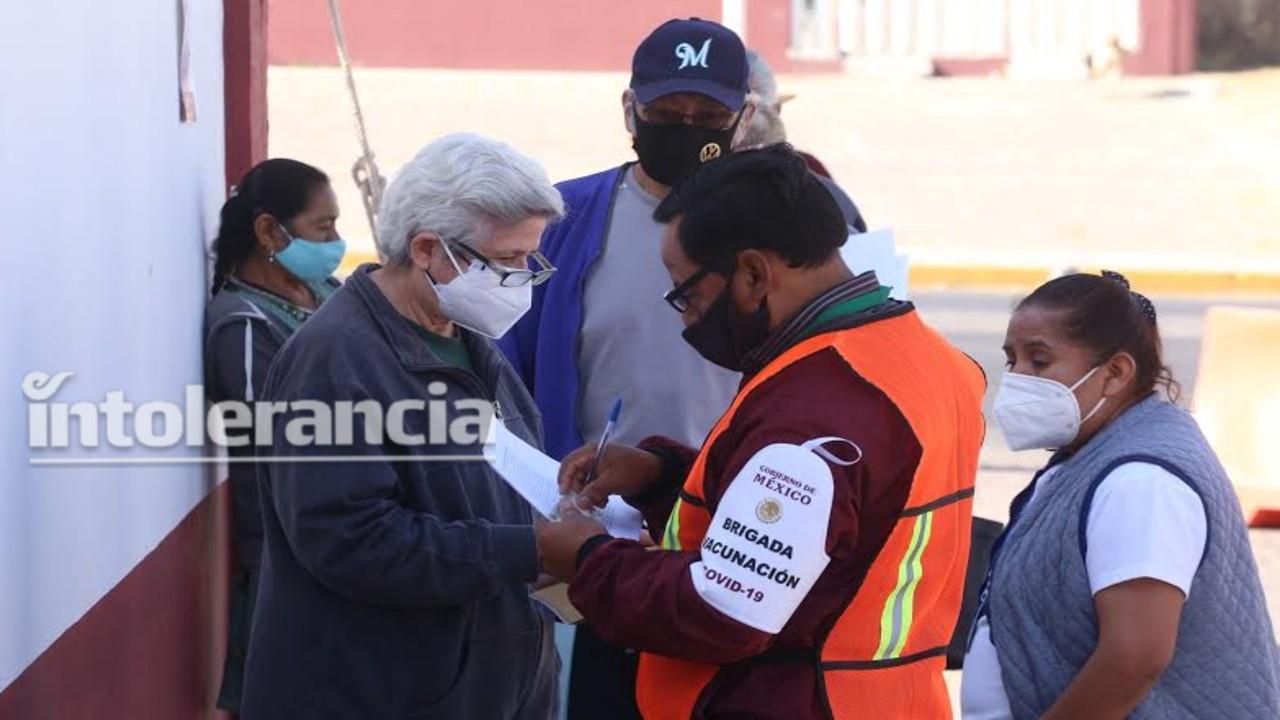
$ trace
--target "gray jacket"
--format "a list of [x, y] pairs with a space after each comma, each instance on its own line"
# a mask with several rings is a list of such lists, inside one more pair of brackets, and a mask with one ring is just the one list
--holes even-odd
[[[270, 365], [279, 350], [296, 329], [297, 324], [287, 322], [268, 308], [261, 307], [250, 293], [237, 291], [241, 286], [231, 279], [211, 300], [205, 310], [204, 372], [206, 399], [212, 403], [231, 401], [252, 403], [263, 390]], [[234, 550], [239, 568], [255, 570], [259, 565], [262, 545], [262, 523], [255, 464], [236, 462], [229, 464], [228, 477], [232, 489]], [[228, 455], [234, 459], [255, 456], [255, 448], [251, 445], [228, 447]], [[323, 301], [339, 284], [331, 279], [313, 286], [313, 290]], [[252, 427], [244, 430], [244, 436], [252, 436]]]
[[[400, 460], [409, 455], [479, 456], [479, 444], [400, 445], [382, 433], [378, 442], [368, 442], [361, 423], [346, 447], [297, 446], [286, 440], [286, 425], [296, 412], [286, 412], [275, 421], [275, 456], [367, 456], [372, 462], [279, 462], [266, 464], [262, 492], [265, 538], [257, 612], [252, 630], [242, 717], [246, 720], [286, 718], [547, 718], [553, 711], [556, 662], [549, 617], [530, 600], [527, 584], [537, 576], [538, 562], [529, 506], [482, 461]], [[392, 401], [413, 398], [445, 403], [452, 423], [455, 401], [478, 398], [498, 403], [506, 427], [536, 445], [542, 436], [538, 412], [518, 377], [488, 339], [463, 332], [474, 372], [444, 365], [367, 275], [376, 266], [364, 266], [285, 344], [272, 367], [263, 396], [270, 401], [376, 401], [386, 408]], [[405, 431], [430, 437], [432, 411], [406, 414]]]
[[1199, 495], [1205, 507], [1208, 530], [1205, 553], [1182, 612], [1174, 658], [1152, 690], [1132, 714], [1133, 718], [1246, 720], [1280, 718], [1280, 670], [1272, 627], [1240, 507], [1228, 478], [1191, 416], [1153, 394], [1114, 420], [1072, 457], [1059, 458], [1057, 474], [1028, 507], [1029, 489], [1015, 499], [1013, 520], [996, 549], [985, 603], [1011, 709], [1015, 718], [1039, 718], [1065, 690], [1097, 647], [1098, 623], [1084, 560], [1088, 550], [1085, 531], [1091, 500], [1100, 482], [1120, 464], [1137, 461], [1159, 465], [1186, 482]]

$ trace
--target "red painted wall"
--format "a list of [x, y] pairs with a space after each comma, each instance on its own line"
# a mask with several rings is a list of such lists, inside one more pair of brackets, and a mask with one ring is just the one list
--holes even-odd
[[255, 164], [266, 158], [267, 148], [267, 34], [267, 0], [224, 0], [223, 50], [224, 70], [226, 181], [229, 188]]
[[[665, 19], [694, 16], [719, 21], [721, 0], [644, 0], [638, 3], [595, 0], [477, 0], [470, 2], [420, 0], [347, 0], [340, 4], [349, 50], [356, 65], [373, 66], [430, 67], [492, 69], [628, 70], [632, 52], [642, 38]], [[272, 64], [334, 65], [337, 61], [325, 0], [269, 0], [268, 26], [269, 60]]]
[[212, 706], [220, 682], [226, 641], [227, 597], [231, 560], [228, 542], [230, 519], [229, 482], [220, 484], [144, 559], [0, 693], [0, 718], [19, 720], [94, 720], [98, 718], [127, 718], [131, 720], [224, 720], [228, 716]]
[[1141, 15], [1140, 48], [1124, 60], [1124, 72], [1128, 75], [1168, 75], [1194, 72], [1196, 64], [1196, 42], [1197, 0], [1140, 0]]
[[837, 59], [827, 60], [795, 60], [787, 57], [791, 41], [791, 3], [787, 0], [746, 0], [746, 45], [762, 54], [775, 73], [814, 72], [838, 72], [841, 68], [841, 61]]
[[[634, 46], [659, 23], [673, 17], [697, 16], [719, 21], [721, 0], [649, 0], [628, 3], [597, 0], [478, 0], [470, 3], [423, 0], [347, 0], [341, 3], [344, 27], [354, 63], [365, 66], [424, 67], [487, 69], [627, 70]], [[1141, 48], [1125, 60], [1125, 72], [1142, 76], [1194, 72], [1196, 60], [1196, 0], [1141, 0]], [[228, 6], [268, 3], [268, 57], [270, 64], [334, 65], [337, 61], [325, 0], [225, 0]], [[840, 61], [796, 61], [786, 57], [790, 39], [790, 0], [746, 0], [747, 45], [761, 51], [777, 72], [839, 71]], [[978, 71], [989, 72], [988, 62]]]

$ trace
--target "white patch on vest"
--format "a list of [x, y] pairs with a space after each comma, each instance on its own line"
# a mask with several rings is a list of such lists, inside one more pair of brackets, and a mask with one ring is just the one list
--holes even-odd
[[693, 585], [703, 600], [720, 612], [755, 629], [776, 635], [786, 624], [830, 560], [825, 548], [833, 495], [832, 473], [826, 463], [811, 450], [792, 444], [772, 444], [758, 451], [743, 467], [723, 495], [700, 548], [701, 560], [691, 566]]
[[[843, 467], [851, 466], [861, 461], [863, 457], [862, 449], [853, 441], [836, 436], [828, 436], [808, 441], [801, 446], [803, 449], [810, 450], [828, 462]], [[854, 451], [854, 456], [850, 459], [841, 458], [825, 448], [825, 445], [833, 442], [841, 443]]]

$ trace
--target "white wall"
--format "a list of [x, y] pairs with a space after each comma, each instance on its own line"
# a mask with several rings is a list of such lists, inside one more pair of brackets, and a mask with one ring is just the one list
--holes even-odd
[[1078, 67], [1086, 54], [1097, 49], [1114, 35], [1125, 48], [1136, 49], [1139, 42], [1139, 0], [935, 0], [840, 0], [842, 47], [854, 56], [987, 57], [1009, 57], [1021, 64], [1064, 60]]
[[151, 550], [208, 491], [201, 466], [34, 468], [28, 462], [26, 403], [19, 386], [31, 370], [76, 372], [54, 399], [101, 401], [107, 391], [124, 390], [131, 401], [180, 400], [184, 385], [201, 381], [201, 326], [206, 270], [204, 243], [212, 235], [224, 190], [221, 0], [188, 0], [192, 72], [197, 93], [198, 122], [182, 126], [178, 116], [178, 0], [42, 0], [36, 2], [0, 1], [0, 362], [0, 691]]

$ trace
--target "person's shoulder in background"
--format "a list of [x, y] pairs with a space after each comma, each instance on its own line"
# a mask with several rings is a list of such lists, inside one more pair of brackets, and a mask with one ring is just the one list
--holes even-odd
[[543, 234], [539, 250], [554, 264], [562, 264], [561, 254], [581, 251], [593, 243], [566, 243], [565, 238], [582, 233], [600, 234], [605, 229], [613, 194], [628, 163], [589, 175], [558, 182], [555, 186], [561, 195], [565, 209], [563, 217], [549, 224]]
[[795, 152], [802, 157], [811, 172], [823, 178], [830, 180], [832, 179], [832, 175], [826, 167], [816, 156], [801, 150], [796, 149]]
[[827, 175], [816, 171], [811, 168], [811, 172], [831, 194], [845, 219], [846, 224], [859, 234], [867, 231], [867, 225], [858, 208], [850, 196], [833, 180]]

